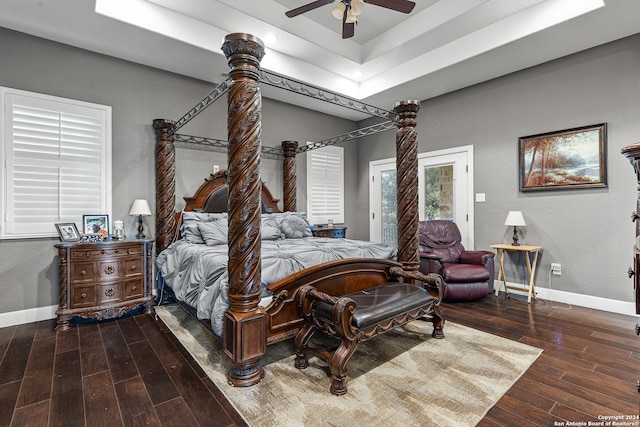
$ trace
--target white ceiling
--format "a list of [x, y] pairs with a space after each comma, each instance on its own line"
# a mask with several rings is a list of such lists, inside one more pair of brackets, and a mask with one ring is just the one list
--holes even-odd
[[[640, 0], [416, 0], [416, 9], [408, 15], [366, 3], [355, 30], [355, 37], [345, 40], [341, 38], [341, 23], [331, 15], [333, 3], [294, 18], [286, 18], [285, 11], [306, 4], [309, 0], [0, 0], [0, 26], [131, 61], [208, 81], [220, 83], [229, 69], [220, 48], [224, 35], [235, 32], [250, 33], [266, 41], [269, 35], [275, 35], [278, 43], [266, 42], [266, 53], [261, 65], [266, 69], [388, 109], [398, 100], [411, 99], [424, 100], [582, 50], [640, 32]], [[265, 96], [357, 120], [364, 118], [363, 114], [340, 109], [280, 90], [263, 87]], [[354, 71], [360, 72], [362, 77], [354, 77]]]

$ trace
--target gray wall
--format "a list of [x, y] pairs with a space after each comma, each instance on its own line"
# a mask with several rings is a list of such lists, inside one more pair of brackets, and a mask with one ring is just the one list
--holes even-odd
[[[120, 219], [125, 220], [127, 236], [135, 236], [136, 222], [127, 214], [134, 198], [146, 198], [155, 213], [155, 168], [154, 164], [155, 140], [151, 124], [154, 118], [178, 119], [205, 97], [213, 88], [213, 84], [188, 78], [0, 28], [0, 86], [83, 100], [112, 106], [113, 124], [113, 203], [111, 220]], [[55, 305], [58, 301], [58, 281], [56, 252], [53, 246], [59, 239], [0, 240], [0, 313]], [[327, 129], [335, 130], [336, 135], [356, 129], [356, 123], [269, 100], [263, 99], [263, 122], [262, 145], [279, 146], [282, 140], [320, 140], [335, 134], [327, 135]], [[181, 197], [191, 195], [211, 172], [214, 164], [226, 169], [226, 154], [182, 149], [177, 149], [176, 188], [178, 209], [184, 205]], [[226, 139], [226, 96], [182, 129], [179, 133]], [[282, 196], [282, 160], [264, 159], [261, 164], [263, 177], [276, 197]], [[357, 179], [356, 168], [347, 171], [348, 193], [356, 192]], [[346, 162], [351, 165], [357, 164], [357, 146], [346, 147]], [[299, 184], [298, 210], [304, 210], [306, 205], [304, 178]], [[153, 238], [154, 218], [146, 218], [145, 233]], [[303, 178], [306, 169], [304, 156], [298, 156], [298, 172]], [[356, 214], [352, 209], [347, 215], [347, 223], [355, 222]]]
[[[487, 202], [475, 204], [475, 248], [486, 248], [491, 244], [509, 240], [510, 231], [503, 224], [508, 210], [523, 210], [527, 224], [521, 242], [544, 245], [537, 281], [538, 287], [549, 286], [549, 263], [562, 262], [563, 276], [551, 276], [553, 289], [627, 301], [633, 301], [633, 287], [625, 272], [631, 264], [634, 229], [629, 217], [635, 206], [635, 175], [619, 149], [640, 140], [640, 121], [636, 120], [640, 105], [640, 35], [626, 39], [424, 102], [418, 118], [420, 152], [471, 144], [475, 151], [475, 191], [486, 193]], [[214, 88], [211, 84], [62, 45], [0, 28], [0, 85], [113, 106], [113, 219], [125, 219], [127, 234], [134, 235], [135, 220], [127, 215], [132, 199], [147, 197], [154, 211], [154, 138], [150, 123], [155, 118], [178, 119]], [[518, 193], [517, 168], [517, 137], [602, 122], [609, 123], [608, 156], [609, 187], [605, 189], [535, 193]], [[0, 240], [0, 313], [57, 304], [57, 267], [53, 245], [58, 239]], [[349, 237], [368, 239], [368, 161], [395, 156], [395, 138], [392, 130], [345, 146], [346, 221]], [[262, 145], [276, 146], [283, 140], [319, 140], [358, 128], [355, 123], [264, 99]], [[226, 167], [226, 154], [177, 149], [177, 196], [179, 208], [183, 195], [190, 195], [211, 171], [214, 164]], [[226, 139], [226, 106], [224, 101], [214, 105], [179, 132]], [[262, 174], [277, 197], [281, 197], [281, 161], [263, 159]], [[301, 211], [306, 207], [305, 157], [298, 156], [298, 206]], [[509, 280], [522, 282], [522, 267], [508, 270]], [[153, 233], [153, 218], [144, 224], [148, 235]]]
[[[619, 153], [622, 147], [640, 142], [640, 35], [628, 38], [433, 99], [424, 101], [418, 116], [419, 147], [421, 152], [473, 144], [475, 157], [475, 193], [486, 193], [486, 203], [475, 203], [475, 240], [477, 249], [488, 249], [491, 244], [510, 241], [511, 230], [503, 226], [508, 210], [522, 210], [527, 223], [520, 243], [544, 246], [537, 273], [536, 286], [624, 301], [633, 301], [633, 285], [626, 272], [632, 264], [634, 228], [630, 215], [635, 206], [636, 189], [635, 176], [627, 159]], [[608, 122], [608, 188], [522, 193], [518, 191], [518, 137], [593, 124]], [[358, 210], [364, 213], [355, 224], [359, 236], [368, 234], [368, 186], [367, 174], [369, 161], [394, 157], [394, 146], [388, 143], [388, 135], [382, 134], [361, 141], [359, 149], [359, 186]], [[507, 280], [523, 283], [523, 261], [514, 255], [511, 260], [507, 260]], [[560, 262], [564, 268], [561, 276], [549, 276], [550, 262]]]

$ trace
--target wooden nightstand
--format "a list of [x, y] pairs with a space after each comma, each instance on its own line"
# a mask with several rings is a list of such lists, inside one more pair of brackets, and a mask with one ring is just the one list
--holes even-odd
[[327, 226], [313, 226], [312, 233], [313, 237], [341, 238], [346, 238], [346, 231], [347, 227], [343, 226], [335, 226], [335, 225], [331, 227]]
[[77, 242], [56, 243], [59, 257], [59, 307], [57, 313], [58, 318], [56, 330], [66, 330], [71, 328], [70, 320], [77, 316], [87, 319], [105, 320], [118, 317], [139, 306], [144, 305], [148, 313], [152, 312], [154, 300], [151, 290], [153, 240], [139, 240], [109, 241], [91, 243]]

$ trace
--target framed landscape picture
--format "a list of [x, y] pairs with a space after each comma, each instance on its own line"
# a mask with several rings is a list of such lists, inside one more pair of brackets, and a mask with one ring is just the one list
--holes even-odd
[[519, 177], [520, 191], [529, 191], [607, 187], [606, 160], [606, 123], [534, 135], [519, 138]]

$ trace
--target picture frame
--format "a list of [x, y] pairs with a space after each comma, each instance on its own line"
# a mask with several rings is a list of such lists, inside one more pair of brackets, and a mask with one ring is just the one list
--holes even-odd
[[80, 240], [80, 234], [75, 223], [56, 223], [55, 225], [61, 242], [74, 242]]
[[518, 139], [519, 161], [519, 188], [520, 192], [535, 191], [598, 188], [607, 187], [607, 163], [606, 159], [607, 147], [607, 123], [598, 124], [522, 137]]
[[93, 215], [83, 215], [83, 234], [99, 234], [102, 236], [103, 240], [108, 238], [110, 236], [109, 223], [109, 218], [107, 214], [97, 214]]

